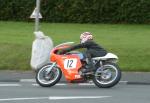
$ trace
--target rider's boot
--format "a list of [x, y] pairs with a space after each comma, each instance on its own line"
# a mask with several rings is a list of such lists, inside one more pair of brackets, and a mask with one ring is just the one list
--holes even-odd
[[93, 63], [91, 59], [90, 61], [88, 58], [87, 65], [85, 67], [82, 71], [84, 73], [90, 73], [88, 72], [93, 73], [95, 69], [95, 67]]

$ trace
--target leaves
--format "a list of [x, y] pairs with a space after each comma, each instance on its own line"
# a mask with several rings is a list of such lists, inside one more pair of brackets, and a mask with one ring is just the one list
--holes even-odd
[[[43, 16], [43, 21], [48, 22], [63, 22], [84, 23], [150, 23], [150, 0], [41, 0], [41, 12]], [[35, 1], [37, 0], [0, 0], [0, 20], [5, 20], [26, 21], [30, 21], [29, 17], [35, 7]]]

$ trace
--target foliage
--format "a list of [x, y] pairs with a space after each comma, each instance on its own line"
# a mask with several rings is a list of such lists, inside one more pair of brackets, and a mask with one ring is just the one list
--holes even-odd
[[[150, 23], [150, 0], [41, 0], [41, 12], [44, 18], [42, 20], [46, 22], [63, 22], [84, 23]], [[0, 0], [0, 20], [7, 20], [26, 21], [30, 21], [29, 17], [33, 10], [35, 6], [35, 0]]]

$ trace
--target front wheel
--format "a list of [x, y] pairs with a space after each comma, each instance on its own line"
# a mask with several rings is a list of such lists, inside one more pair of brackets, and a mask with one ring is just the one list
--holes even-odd
[[50, 71], [51, 72], [47, 72], [48, 68], [51, 68], [52, 64], [48, 64], [44, 66], [39, 69], [36, 74], [36, 81], [40, 86], [45, 87], [50, 87], [54, 85], [59, 82], [60, 78], [61, 80], [62, 73], [60, 69], [58, 67], [54, 66], [53, 67]]
[[100, 88], [108, 88], [112, 87], [118, 83], [120, 81], [121, 77], [121, 71], [118, 65], [113, 63], [109, 63], [105, 64], [101, 67], [97, 69], [94, 75], [93, 80], [93, 81], [97, 87], [98, 86]]

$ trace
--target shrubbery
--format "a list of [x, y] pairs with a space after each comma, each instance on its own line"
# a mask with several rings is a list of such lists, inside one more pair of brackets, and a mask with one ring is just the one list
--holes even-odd
[[[150, 0], [41, 0], [41, 12], [44, 18], [42, 20], [46, 22], [63, 22], [84, 23], [150, 23]], [[29, 17], [33, 10], [35, 6], [35, 0], [0, 0], [0, 20], [4, 20], [25, 21], [30, 21]]]

